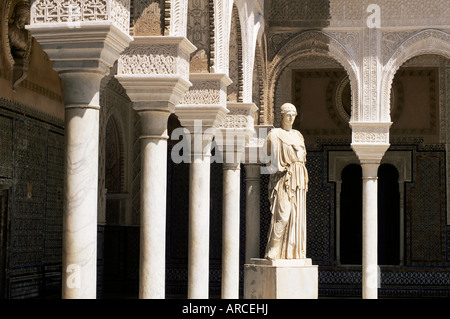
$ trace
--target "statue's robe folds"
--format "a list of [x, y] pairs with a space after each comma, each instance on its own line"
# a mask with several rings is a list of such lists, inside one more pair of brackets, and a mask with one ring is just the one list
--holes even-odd
[[306, 195], [308, 188], [308, 173], [305, 165], [306, 161], [306, 151], [303, 137], [299, 131], [295, 130], [287, 131], [281, 128], [271, 129], [266, 140], [266, 145], [270, 144], [270, 163], [268, 163], [268, 169], [270, 173], [269, 186], [269, 197], [272, 217], [268, 237], [268, 241], [266, 249], [265, 258], [270, 259], [301, 259], [306, 258]]

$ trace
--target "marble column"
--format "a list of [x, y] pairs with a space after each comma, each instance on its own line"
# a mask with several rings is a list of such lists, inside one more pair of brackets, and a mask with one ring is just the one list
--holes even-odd
[[377, 216], [378, 202], [377, 176], [378, 172], [378, 168], [385, 153], [389, 147], [389, 132], [390, 122], [351, 122], [352, 130], [352, 147], [359, 159], [362, 167], [363, 191], [363, 227], [362, 276], [363, 281], [362, 285], [363, 299], [378, 299], [378, 293], [380, 273], [377, 261], [378, 253], [377, 241], [378, 239], [378, 220]]
[[139, 279], [139, 298], [144, 299], [161, 299], [165, 298], [165, 277], [166, 223], [166, 203], [167, 147], [167, 122], [170, 112], [168, 111], [140, 111], [139, 114], [141, 118], [142, 127], [141, 140], [141, 191], [140, 230], [140, 256]]
[[206, 154], [191, 153], [194, 158], [190, 165], [189, 182], [189, 218], [188, 241], [188, 299], [205, 299], [209, 298], [209, 256], [210, 234], [209, 230], [210, 226], [210, 163], [211, 157], [210, 150], [206, 150]]
[[264, 156], [265, 158], [263, 147], [265, 139], [272, 126], [264, 125], [255, 125], [253, 136], [249, 138], [246, 148], [245, 161], [244, 165], [246, 174], [245, 176], [246, 188], [246, 220], [245, 263], [247, 264], [251, 263], [251, 258], [260, 258], [260, 200], [261, 174], [265, 161]]
[[377, 175], [379, 164], [377, 163], [362, 163], [363, 195], [363, 232], [363, 242], [362, 263], [363, 285], [362, 289], [363, 293], [363, 299], [377, 299], [378, 295], [378, 280], [379, 276], [377, 259], [378, 251], [378, 216], [377, 212], [378, 207], [377, 203], [378, 199], [377, 193], [378, 189], [378, 179]]
[[[118, 73], [116, 77], [125, 89], [141, 119], [141, 191], [140, 230], [139, 299], [165, 299], [166, 237], [166, 202], [167, 168], [167, 122], [169, 117], [175, 110], [175, 106], [191, 85], [187, 78], [189, 72], [187, 60], [189, 53], [194, 50], [194, 46], [184, 37], [136, 37], [129, 47], [121, 56], [118, 63]], [[172, 70], [171, 74], [157, 73], [143, 73], [140, 66], [150, 62], [156, 65], [161, 59], [162, 54], [166, 56], [166, 61], [174, 61], [163, 70]], [[167, 59], [167, 53], [173, 53], [173, 59]]]
[[27, 27], [33, 37], [38, 41], [53, 63], [53, 67], [59, 74], [64, 87], [65, 122], [65, 197], [63, 218], [62, 279], [62, 299], [91, 299], [96, 298], [97, 286], [97, 207], [98, 185], [99, 113], [99, 96], [101, 80], [107, 73], [119, 55], [132, 39], [126, 33], [118, 29], [109, 22], [85, 24], [81, 21], [77, 29], [66, 23], [49, 23], [33, 24]]
[[239, 263], [240, 231], [240, 169], [240, 163], [223, 163], [223, 197], [222, 242], [222, 281], [221, 294], [223, 299], [239, 299]]
[[245, 263], [247, 264], [251, 262], [251, 258], [260, 258], [260, 178], [261, 164], [244, 164], [246, 175], [245, 179], [246, 185], [246, 226]]
[[215, 139], [222, 157], [223, 163], [223, 207], [222, 211], [223, 215], [222, 250], [222, 280], [221, 295], [223, 299], [239, 299], [239, 268], [240, 262], [239, 258], [240, 246], [240, 216], [241, 164], [244, 160], [245, 152], [245, 147], [249, 138], [253, 135], [253, 118], [257, 108], [255, 104], [251, 103], [229, 103], [226, 104], [229, 112], [220, 128], [220, 133]]
[[[63, 249], [63, 273], [62, 280], [63, 284], [62, 299], [73, 298], [79, 299], [96, 298], [97, 264], [97, 214], [98, 160], [99, 120], [99, 104], [89, 99], [98, 93], [102, 75], [96, 74], [85, 74], [80, 78], [81, 73], [67, 73], [62, 76], [66, 95], [65, 122], [65, 183], [64, 188], [65, 194], [62, 237]], [[82, 96], [87, 97], [83, 107], [80, 97], [75, 105], [68, 101], [71, 95], [66, 92], [79, 86]], [[78, 84], [86, 84], [82, 90]]]
[[189, 219], [188, 252], [188, 299], [204, 299], [209, 297], [209, 261], [210, 183], [211, 144], [215, 130], [220, 126], [228, 112], [226, 105], [226, 88], [230, 83], [229, 77], [222, 73], [213, 73], [199, 74], [191, 73], [189, 79], [193, 84], [177, 106], [175, 112], [182, 126], [188, 130], [191, 138], [190, 152], [191, 156], [189, 182]]

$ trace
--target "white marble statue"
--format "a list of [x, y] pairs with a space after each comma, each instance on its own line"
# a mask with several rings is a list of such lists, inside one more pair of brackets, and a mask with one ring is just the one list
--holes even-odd
[[272, 260], [279, 259], [306, 259], [306, 195], [308, 188], [308, 174], [305, 166], [306, 160], [306, 151], [302, 134], [298, 131], [292, 128], [297, 112], [296, 107], [288, 102], [281, 106], [281, 115], [282, 121], [281, 128], [275, 128], [270, 131], [266, 140], [266, 150], [269, 157], [268, 169], [270, 173], [269, 186], [269, 196], [272, 215], [267, 244], [265, 258]]

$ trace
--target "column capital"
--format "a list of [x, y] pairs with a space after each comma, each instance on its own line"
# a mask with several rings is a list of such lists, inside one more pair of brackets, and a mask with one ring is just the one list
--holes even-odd
[[389, 129], [392, 123], [390, 122], [350, 122], [352, 129], [352, 142], [351, 146], [360, 160], [361, 164], [380, 163], [382, 158], [389, 147]]
[[225, 164], [231, 164], [225, 166], [231, 168], [242, 161], [245, 154], [245, 147], [249, 139], [254, 134], [254, 115], [257, 110], [258, 109], [254, 103], [227, 103], [227, 108], [229, 112], [222, 123], [219, 127], [220, 134], [216, 135], [215, 140], [222, 155]]
[[176, 105], [192, 84], [189, 80], [189, 58], [195, 47], [185, 37], [159, 36], [140, 36], [134, 38], [130, 45], [121, 55], [118, 60], [118, 69], [116, 77], [125, 89], [130, 99], [133, 103], [134, 109], [138, 111], [160, 109], [160, 110], [167, 109], [173, 113]]
[[26, 27], [34, 38], [38, 41], [42, 48], [47, 54], [52, 62], [53, 69], [60, 73], [71, 72], [87, 72], [100, 73], [104, 75], [108, 74], [110, 68], [118, 58], [120, 53], [128, 46], [132, 38], [114, 25], [112, 22], [107, 21], [87, 23], [87, 22], [80, 23], [76, 28], [66, 23], [47, 23], [33, 24]]
[[219, 105], [226, 109], [227, 100], [226, 87], [232, 82], [228, 75], [223, 73], [189, 73], [189, 79], [193, 85], [180, 101], [180, 106], [190, 105], [203, 106]]

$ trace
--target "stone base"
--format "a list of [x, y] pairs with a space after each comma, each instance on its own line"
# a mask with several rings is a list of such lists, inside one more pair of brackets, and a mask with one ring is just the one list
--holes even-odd
[[318, 265], [312, 265], [311, 259], [273, 260], [253, 258], [250, 264], [244, 264], [244, 299], [318, 299]]

